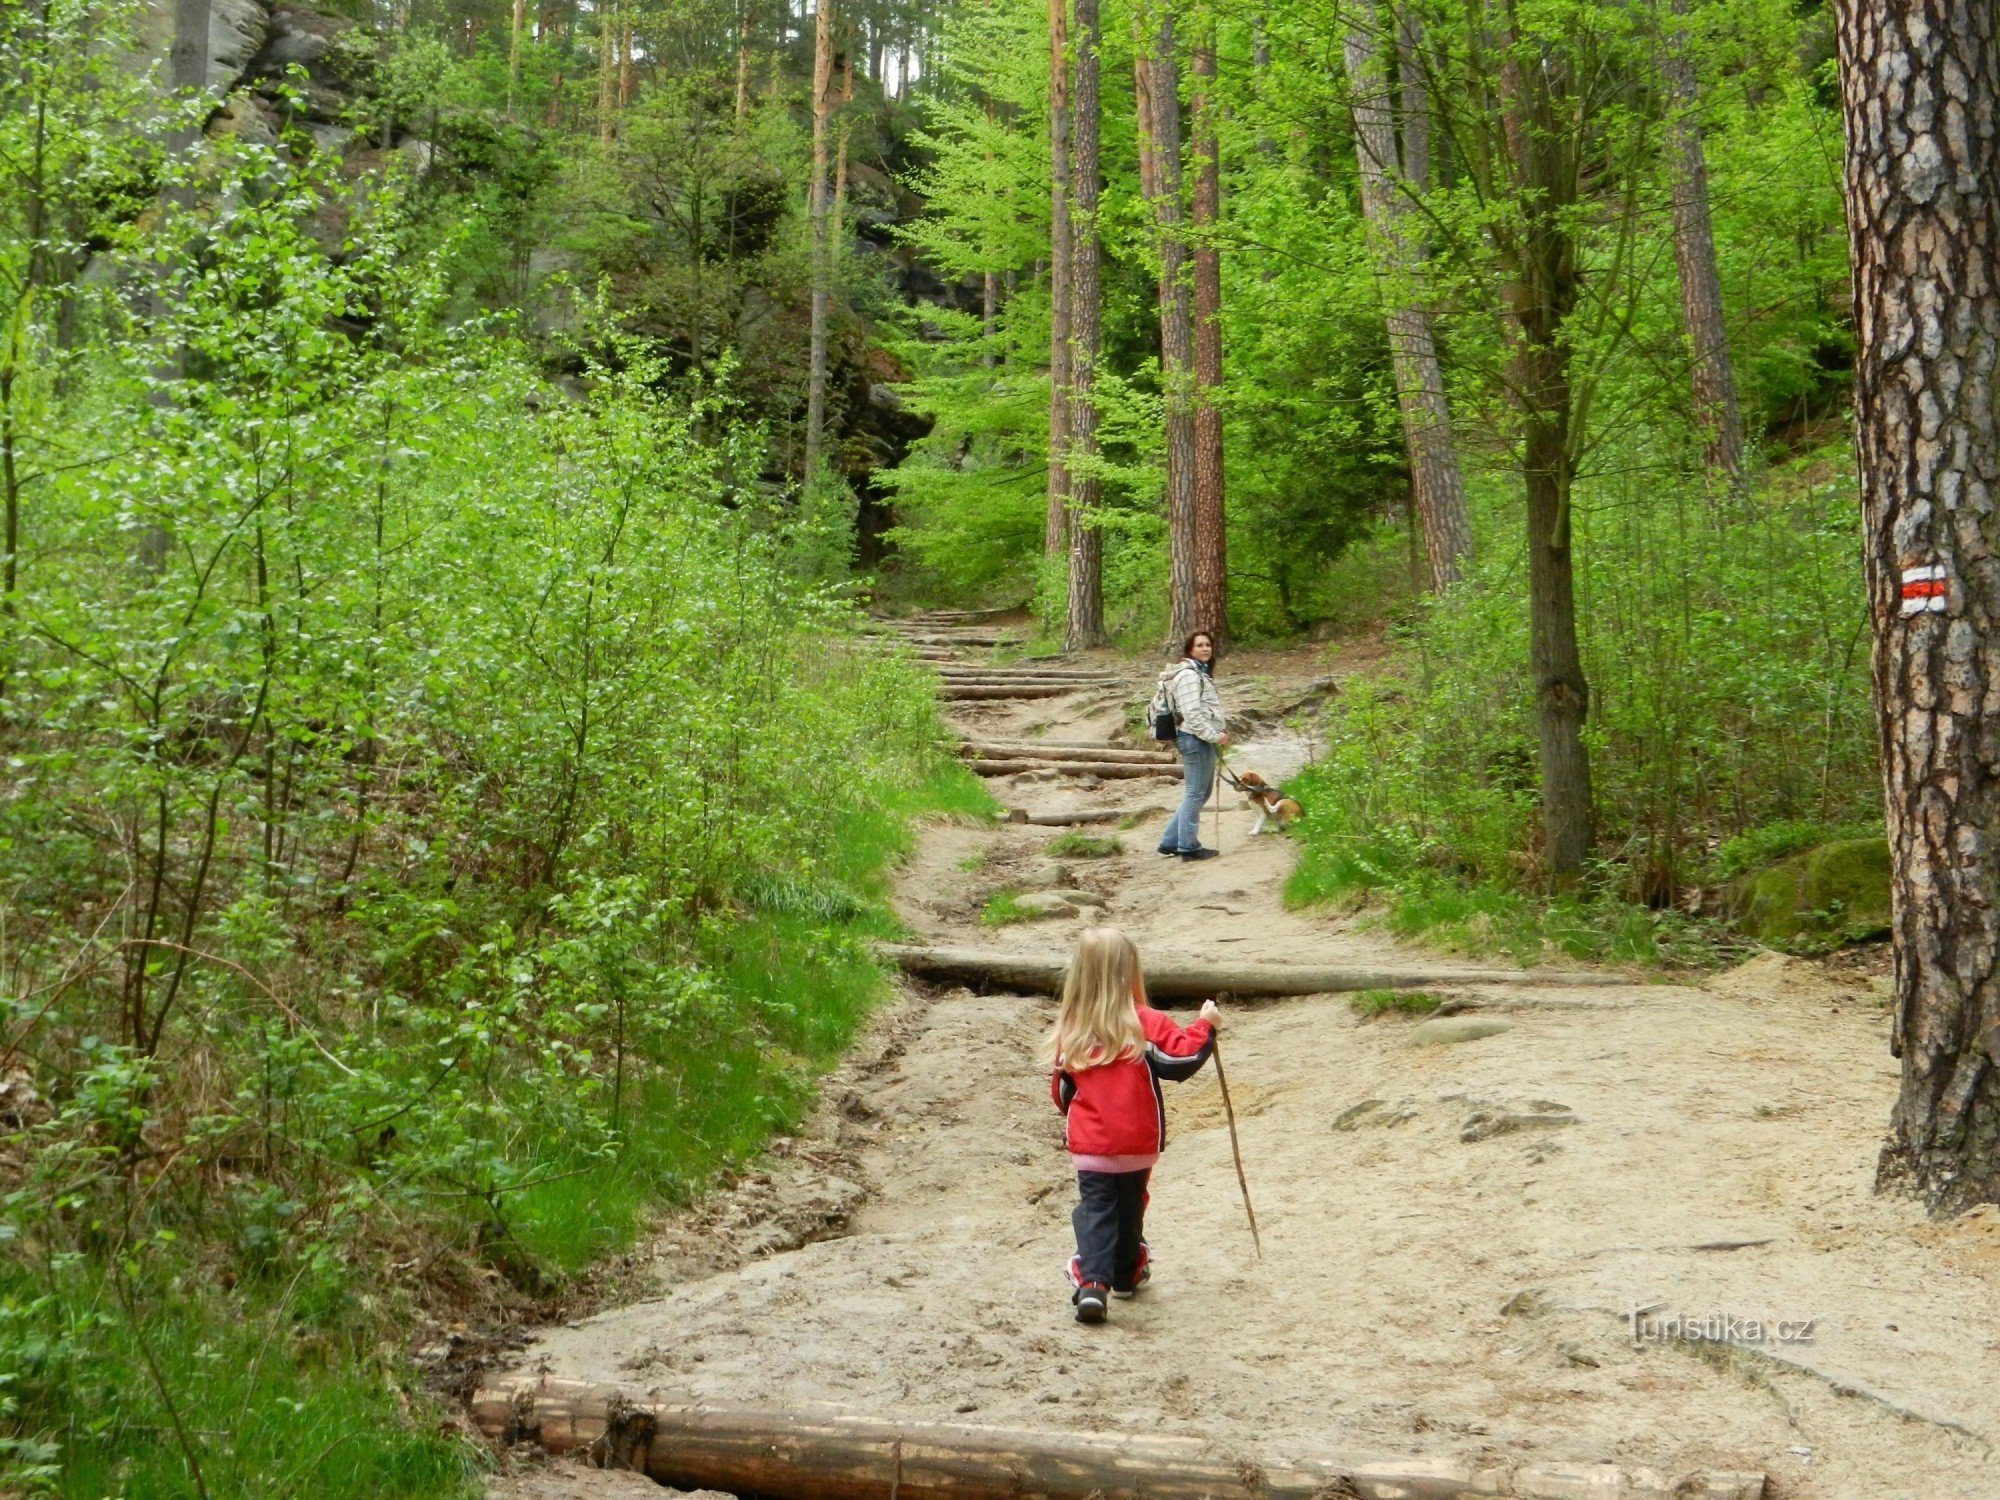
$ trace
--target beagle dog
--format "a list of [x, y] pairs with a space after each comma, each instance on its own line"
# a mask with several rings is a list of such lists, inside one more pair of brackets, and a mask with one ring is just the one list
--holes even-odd
[[1247, 801], [1258, 812], [1257, 820], [1251, 831], [1252, 836], [1263, 833], [1269, 825], [1279, 832], [1287, 831], [1290, 823], [1301, 815], [1302, 808], [1296, 800], [1287, 796], [1254, 771], [1235, 773], [1225, 766], [1221, 773], [1232, 788], [1243, 793]]

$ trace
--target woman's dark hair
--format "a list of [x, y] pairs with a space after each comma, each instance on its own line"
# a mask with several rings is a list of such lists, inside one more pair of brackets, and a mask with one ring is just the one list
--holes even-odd
[[1198, 629], [1188, 633], [1183, 642], [1183, 658], [1192, 659], [1193, 646], [1198, 639], [1207, 638], [1212, 648], [1211, 660], [1207, 663], [1201, 663], [1202, 669], [1213, 677], [1215, 635], [1207, 629]]

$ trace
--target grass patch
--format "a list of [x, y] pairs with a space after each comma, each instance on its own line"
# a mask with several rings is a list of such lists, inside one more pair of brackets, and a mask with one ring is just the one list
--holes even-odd
[[1134, 813], [1125, 815], [1118, 820], [1116, 827], [1122, 831], [1129, 831], [1139, 825], [1142, 814]]
[[1017, 892], [1001, 891], [989, 898], [981, 912], [980, 920], [982, 927], [995, 928], [1035, 919], [1035, 914], [1021, 907]]
[[1354, 992], [1349, 998], [1349, 1005], [1356, 1014], [1369, 1019], [1388, 1014], [1427, 1015], [1435, 1011], [1443, 1001], [1441, 996], [1425, 992], [1381, 988]]
[[701, 943], [699, 977], [667, 1035], [634, 1042], [631, 1082], [616, 1102], [617, 1152], [610, 1159], [556, 1152], [537, 1157], [525, 1176], [542, 1183], [509, 1196], [505, 1229], [534, 1264], [566, 1276], [635, 1242], [651, 1210], [688, 1201], [718, 1173], [750, 1159], [772, 1135], [796, 1130], [813, 1103], [815, 1079], [838, 1061], [872, 1007], [887, 994], [886, 979], [866, 943], [902, 933], [885, 900], [889, 871], [910, 846], [914, 820], [926, 817], [988, 818], [998, 809], [979, 779], [956, 764], [946, 764], [887, 804], [855, 810], [837, 854], [812, 880], [752, 882], [744, 891], [750, 909], [742, 921], [713, 926]]
[[1112, 837], [1087, 834], [1080, 831], [1067, 831], [1045, 844], [1044, 853], [1052, 857], [1065, 858], [1104, 858], [1114, 856], [1123, 851], [1122, 840]]
[[[475, 1496], [482, 1455], [472, 1445], [447, 1436], [446, 1414], [418, 1393], [400, 1393], [383, 1379], [372, 1339], [308, 1325], [289, 1290], [276, 1284], [268, 1299], [216, 1297], [177, 1247], [158, 1243], [134, 1249], [149, 1265], [112, 1271], [74, 1259], [36, 1268], [10, 1262], [0, 1283], [0, 1356], [11, 1382], [27, 1379], [56, 1398], [41, 1406], [36, 1436], [0, 1444], [0, 1492], [157, 1500], [191, 1495], [189, 1452], [211, 1497], [278, 1497], [310, 1491], [319, 1500]], [[124, 1302], [144, 1310], [141, 1322], [116, 1314]]]
[[1431, 849], [1390, 835], [1334, 839], [1324, 835], [1306, 841], [1283, 892], [1286, 905], [1295, 908], [1336, 901], [1368, 900], [1377, 903], [1379, 924], [1399, 938], [1417, 939], [1472, 956], [1505, 955], [1526, 966], [1554, 958], [1681, 968], [1711, 968], [1735, 955], [1738, 947], [1718, 923], [1638, 906], [1605, 891], [1551, 897], [1463, 880], [1431, 864]]

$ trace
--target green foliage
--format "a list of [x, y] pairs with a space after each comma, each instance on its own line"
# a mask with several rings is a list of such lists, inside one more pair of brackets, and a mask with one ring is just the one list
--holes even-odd
[[925, 674], [851, 644], [849, 608], [797, 570], [818, 544], [801, 518], [758, 486], [764, 437], [706, 394], [677, 395], [668, 359], [601, 320], [569, 393], [550, 386], [491, 324], [454, 317], [457, 250], [385, 183], [357, 192], [274, 151], [226, 142], [181, 164], [162, 213], [127, 235], [118, 271], [71, 295], [79, 350], [68, 382], [44, 389], [35, 485], [25, 492], [19, 586], [0, 628], [8, 796], [0, 805], [8, 1056], [29, 1109], [10, 1128], [0, 1318], [10, 1479], [79, 1493], [182, 1494], [198, 1468], [212, 1494], [288, 1494], [303, 1471], [334, 1494], [449, 1494], [468, 1482], [465, 1452], [400, 1420], [398, 1334], [543, 1294], [802, 1115], [813, 1085], [882, 988], [865, 940], [892, 932], [879, 881], [918, 813], [990, 819], [991, 798], [949, 755]]
[[1372, 989], [1355, 992], [1349, 998], [1350, 1009], [1365, 1019], [1374, 1019], [1385, 1014], [1426, 1015], [1436, 1010], [1442, 1003], [1441, 997], [1426, 992], [1388, 989]]
[[1122, 840], [1071, 830], [1058, 835], [1044, 846], [1044, 854], [1056, 858], [1104, 858], [1116, 855], [1123, 851]]
[[1735, 892], [1738, 925], [1750, 937], [1773, 946], [1808, 951], [1888, 935], [1891, 921], [1891, 861], [1886, 839], [1877, 835], [1831, 840], [1742, 878]]
[[1019, 893], [1010, 891], [1001, 891], [990, 897], [982, 909], [980, 920], [983, 926], [994, 928], [1035, 920], [1036, 914], [1022, 907], [1018, 899]]
[[[1878, 798], [1852, 491], [1817, 459], [1768, 484], [1745, 513], [1717, 513], [1695, 497], [1643, 504], [1621, 480], [1579, 490], [1579, 598], [1583, 601], [1601, 842], [1609, 855], [1591, 901], [1544, 906], [1538, 899], [1536, 742], [1526, 669], [1525, 608], [1511, 537], [1486, 546], [1473, 576], [1410, 623], [1399, 676], [1350, 682], [1329, 712], [1327, 756], [1297, 784], [1308, 813], [1295, 898], [1318, 899], [1356, 890], [1393, 891], [1399, 930], [1448, 929], [1458, 938], [1513, 932], [1499, 945], [1527, 953], [1545, 936], [1567, 951], [1642, 954], [1684, 945], [1668, 906], [1710, 875], [1710, 850], [1742, 835], [1750, 839], [1714, 861], [1730, 871], [1782, 847], [1786, 833], [1750, 833], [1800, 819], [1816, 828], [1865, 820]], [[1601, 940], [1548, 933], [1544, 918], [1569, 905], [1578, 921], [1600, 901]], [[1483, 543], [1508, 514], [1490, 492], [1481, 514]]]

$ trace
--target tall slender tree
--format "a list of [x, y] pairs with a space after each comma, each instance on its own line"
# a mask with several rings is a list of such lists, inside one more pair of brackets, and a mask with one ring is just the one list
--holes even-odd
[[1499, 69], [1500, 136], [1512, 213], [1495, 234], [1507, 278], [1502, 292], [1513, 330], [1507, 380], [1519, 412], [1527, 526], [1531, 672], [1537, 716], [1545, 862], [1557, 882], [1579, 878], [1595, 837], [1590, 768], [1582, 733], [1589, 705], [1577, 631], [1570, 499], [1574, 468], [1571, 350], [1565, 335], [1580, 292], [1573, 211], [1578, 201], [1584, 142], [1571, 77], [1573, 59], [1526, 44], [1511, 29], [1501, 38], [1505, 53]]
[[1442, 589], [1459, 577], [1472, 540], [1446, 396], [1428, 311], [1422, 299], [1422, 240], [1411, 222], [1409, 192], [1421, 189], [1423, 179], [1410, 168], [1427, 169], [1427, 122], [1415, 36], [1404, 50], [1403, 74], [1406, 114], [1414, 101], [1420, 112], [1410, 140], [1422, 143], [1423, 161], [1399, 163], [1397, 131], [1374, 0], [1355, 0], [1345, 41], [1345, 64], [1351, 95], [1362, 202], [1380, 275], [1392, 367], [1411, 475], [1413, 501], [1422, 528], [1432, 587]]
[[1049, 0], [1049, 129], [1051, 172], [1050, 238], [1050, 384], [1048, 458], [1044, 556], [1067, 556], [1069, 541], [1069, 419], [1073, 367], [1071, 304], [1073, 296], [1073, 229], [1071, 219], [1068, 0]]
[[1673, 0], [1662, 62], [1670, 103], [1666, 129], [1675, 252], [1685, 333], [1690, 347], [1690, 385], [1708, 471], [1727, 492], [1740, 495], [1745, 483], [1745, 438], [1727, 337], [1710, 212], [1705, 146], [1698, 114], [1698, 83], [1687, 22], [1690, 0]]
[[1102, 39], [1098, 0], [1074, 0], [1074, 45], [1072, 101], [1072, 346], [1071, 399], [1069, 407], [1069, 572], [1065, 640], [1068, 649], [1090, 648], [1105, 643], [1102, 596], [1102, 534], [1095, 522], [1100, 483], [1096, 468], [1098, 419], [1095, 385], [1102, 335], [1101, 256], [1098, 228], [1100, 194], [1100, 98], [1099, 61]]
[[1892, 871], [1896, 1006], [1890, 1043], [1903, 1074], [1876, 1180], [1946, 1211], [2000, 1199], [2000, 730], [2000, 440], [1990, 375], [2000, 360], [2000, 46], [1995, 7], [1938, 0], [1837, 0], [1838, 66], [1847, 139], [1845, 181], [1857, 338], [1854, 420]]
[[829, 170], [829, 132], [835, 101], [835, 61], [834, 0], [816, 0], [811, 108], [811, 162], [808, 195], [811, 247], [807, 413], [804, 440], [804, 483], [816, 484], [823, 454], [828, 369], [828, 347], [833, 261], [830, 217], [832, 193]]
[[1193, 612], [1196, 626], [1210, 631], [1219, 650], [1227, 646], [1226, 511], [1223, 430], [1220, 398], [1223, 370], [1221, 252], [1221, 181], [1214, 13], [1205, 3], [1198, 12], [1191, 50], [1192, 87], [1190, 104], [1194, 181], [1192, 197], [1193, 246], [1192, 250], [1194, 367], [1193, 398], [1195, 575]]
[[1194, 329], [1182, 195], [1182, 169], [1175, 26], [1171, 0], [1143, 1], [1133, 7], [1135, 96], [1142, 192], [1152, 209], [1159, 260], [1158, 305], [1161, 380], [1164, 405], [1165, 477], [1169, 586], [1169, 639], [1178, 640], [1207, 621], [1200, 619], [1196, 585], [1197, 531], [1195, 482]]

